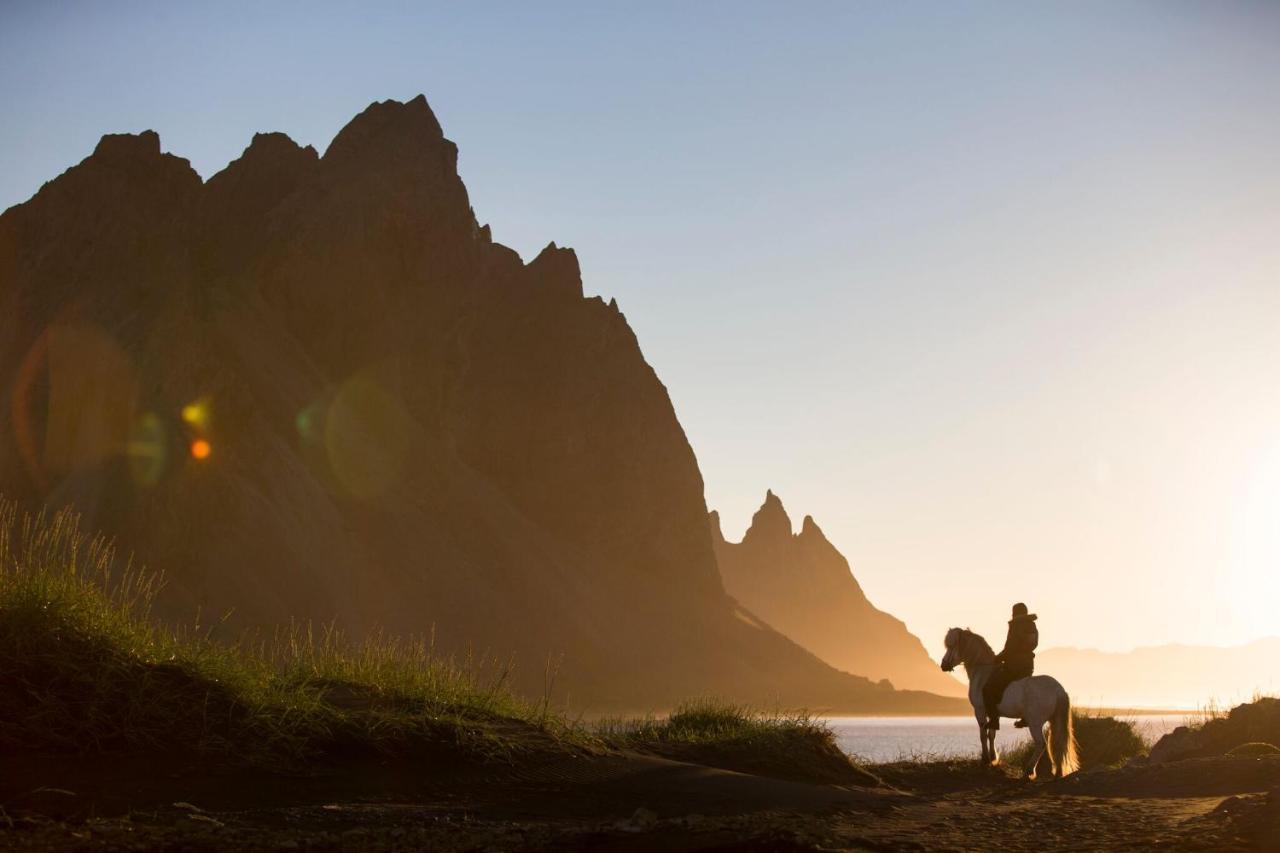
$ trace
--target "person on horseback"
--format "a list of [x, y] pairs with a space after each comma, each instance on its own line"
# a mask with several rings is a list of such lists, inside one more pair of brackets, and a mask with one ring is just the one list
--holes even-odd
[[1034, 669], [1034, 652], [1038, 644], [1038, 630], [1035, 624], [1037, 616], [1029, 613], [1026, 604], [1018, 603], [1013, 606], [1005, 647], [995, 658], [998, 665], [983, 689], [984, 706], [988, 715], [988, 729], [999, 729], [999, 703], [1006, 688], [1014, 681], [1031, 676]]

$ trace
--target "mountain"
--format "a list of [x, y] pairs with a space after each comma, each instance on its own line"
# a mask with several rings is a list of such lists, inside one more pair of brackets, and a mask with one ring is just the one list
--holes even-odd
[[1276, 695], [1280, 692], [1280, 682], [1276, 662], [1280, 657], [1280, 637], [1271, 637], [1235, 647], [1217, 647], [1174, 644], [1138, 648], [1128, 652], [1116, 653], [1067, 647], [1047, 649], [1037, 654], [1036, 671], [1052, 675], [1064, 684], [1077, 703], [1097, 706], [1196, 710], [1215, 703], [1224, 708], [1250, 699], [1257, 693]]
[[793, 534], [792, 522], [779, 498], [770, 490], [740, 543], [730, 543], [723, 537], [717, 512], [709, 515], [717, 560], [726, 591], [750, 611], [836, 668], [878, 680], [886, 679], [896, 686], [956, 696], [966, 695], [966, 686], [942, 672], [918, 638], [909, 632], [903, 622], [873, 606], [854, 577], [844, 556], [829, 542], [810, 515], [804, 518], [799, 534]]
[[657, 708], [696, 693], [851, 710], [945, 710], [954, 705], [936, 696], [900, 692], [837, 671], [740, 610], [723, 591], [707, 526], [702, 477], [666, 392], [616, 303], [584, 297], [576, 254], [552, 243], [527, 264], [477, 221], [457, 169], [457, 152], [422, 97], [373, 104], [340, 131], [322, 155], [277, 133], [257, 134], [240, 158], [204, 182], [184, 159], [165, 153], [155, 132], [104, 136], [91, 155], [0, 216], [0, 453], [0, 491], [31, 508], [71, 505], [140, 562], [166, 573], [158, 617], [177, 620], [228, 613], [227, 632], [305, 621], [330, 622], [351, 633], [432, 634], [442, 651], [517, 657], [516, 687], [541, 696], [548, 666], [560, 661], [552, 697], [580, 708]]

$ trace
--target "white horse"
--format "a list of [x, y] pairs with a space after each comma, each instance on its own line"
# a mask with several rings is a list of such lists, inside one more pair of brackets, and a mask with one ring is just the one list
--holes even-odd
[[[1056, 777], [1068, 775], [1079, 768], [1070, 699], [1060, 683], [1050, 676], [1038, 675], [1013, 681], [1005, 691], [998, 708], [1001, 716], [1025, 719], [1037, 749], [1023, 771], [1028, 779], [1034, 779], [1036, 768], [1047, 749]], [[951, 628], [945, 637], [946, 653], [941, 662], [942, 671], [950, 672], [958, 665], [964, 665], [969, 681], [969, 698], [979, 726], [983, 763], [993, 765], [998, 761], [995, 746], [995, 730], [987, 727], [988, 715], [984, 706], [983, 689], [996, 669], [995, 653], [981, 636], [967, 629]], [[1047, 745], [1044, 729], [1046, 722], [1049, 726]]]

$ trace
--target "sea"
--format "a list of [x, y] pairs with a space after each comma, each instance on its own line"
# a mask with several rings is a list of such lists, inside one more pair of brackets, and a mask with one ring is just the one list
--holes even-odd
[[[977, 756], [979, 749], [977, 724], [973, 716], [949, 717], [828, 717], [824, 719], [836, 734], [839, 745], [847, 753], [864, 763], [882, 763], [903, 760], [927, 760], [971, 756]], [[1190, 714], [1120, 715], [1120, 719], [1133, 723], [1139, 734], [1150, 744], [1166, 733], [1190, 720]], [[1027, 730], [1013, 728], [1013, 720], [1005, 720], [997, 736], [997, 747], [1002, 753], [1029, 740]]]

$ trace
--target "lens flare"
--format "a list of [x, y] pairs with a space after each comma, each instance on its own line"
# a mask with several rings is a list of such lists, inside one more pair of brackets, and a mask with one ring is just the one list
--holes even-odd
[[181, 413], [182, 420], [188, 424], [199, 429], [204, 430], [208, 428], [210, 417], [210, 407], [207, 399], [202, 398], [187, 404], [182, 408]]
[[209, 442], [204, 439], [195, 439], [190, 446], [190, 452], [193, 458], [200, 461], [207, 459], [211, 454], [212, 448]]
[[318, 438], [318, 431], [317, 424], [321, 417], [318, 404], [314, 403], [298, 412], [295, 418], [295, 426], [299, 435], [304, 442], [312, 442]]
[[324, 440], [332, 472], [347, 492], [358, 499], [371, 500], [385, 495], [399, 479], [408, 453], [412, 429], [410, 418], [397, 397], [369, 374], [352, 377], [338, 391], [324, 417]]
[[138, 378], [130, 357], [107, 333], [89, 324], [52, 325], [48, 331], [47, 355], [48, 387], [44, 433], [43, 466], [45, 471], [60, 475], [92, 468], [126, 452], [133, 432], [139, 387]]

